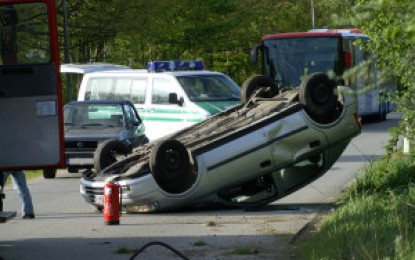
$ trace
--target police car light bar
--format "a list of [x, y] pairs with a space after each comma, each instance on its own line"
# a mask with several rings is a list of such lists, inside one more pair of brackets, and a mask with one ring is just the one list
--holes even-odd
[[150, 72], [172, 71], [179, 70], [203, 70], [203, 61], [151, 61], [153, 62], [148, 62], [147, 66], [147, 70]]

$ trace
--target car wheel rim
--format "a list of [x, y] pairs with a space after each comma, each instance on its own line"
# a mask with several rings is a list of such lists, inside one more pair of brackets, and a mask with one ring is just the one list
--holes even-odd
[[314, 101], [319, 104], [323, 104], [327, 103], [330, 98], [330, 95], [326, 85], [320, 83], [320, 84], [313, 89], [313, 93], [312, 96]]
[[169, 150], [167, 150], [164, 159], [164, 165], [166, 170], [168, 171], [172, 171], [177, 170], [180, 166], [181, 162], [180, 158], [180, 154], [176, 151], [171, 149]]

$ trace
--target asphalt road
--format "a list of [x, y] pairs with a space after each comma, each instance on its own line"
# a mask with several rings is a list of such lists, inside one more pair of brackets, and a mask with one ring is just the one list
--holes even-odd
[[159, 214], [123, 214], [120, 225], [108, 226], [104, 224], [102, 215], [83, 201], [79, 193], [79, 175], [58, 174], [57, 178], [50, 180], [38, 179], [30, 181], [29, 185], [33, 198], [37, 218], [33, 220], [21, 220], [20, 215], [20, 206], [17, 194], [10, 186], [5, 189], [8, 198], [4, 201], [4, 211], [17, 210], [17, 217], [0, 226], [0, 259], [101, 259], [129, 259], [134, 251], [152, 242], [161, 242], [166, 245], [151, 245], [134, 259], [181, 259], [172, 249], [190, 259], [295, 259], [290, 250], [299, 233], [316, 215], [323, 208], [330, 207], [330, 203], [359, 173], [362, 167], [384, 154], [383, 148], [389, 137], [387, 129], [398, 123], [399, 115], [391, 114], [386, 122], [365, 124], [361, 135], [355, 138], [339, 160], [327, 174], [301, 190], [258, 211], [231, 210], [206, 208]]

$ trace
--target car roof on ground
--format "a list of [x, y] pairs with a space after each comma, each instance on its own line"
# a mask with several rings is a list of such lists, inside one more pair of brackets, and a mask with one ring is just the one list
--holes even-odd
[[81, 74], [90, 73], [95, 71], [112, 70], [122, 70], [131, 69], [130, 67], [123, 65], [114, 64], [106, 63], [72, 63], [68, 64], [62, 64], [60, 68], [60, 72], [63, 73], [68, 73]]

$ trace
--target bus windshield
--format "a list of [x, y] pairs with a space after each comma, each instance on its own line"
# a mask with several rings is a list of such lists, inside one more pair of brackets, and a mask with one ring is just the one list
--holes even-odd
[[281, 38], [268, 40], [264, 41], [265, 52], [264, 67], [266, 74], [271, 76], [279, 87], [283, 88], [287, 87], [292, 88], [299, 86], [302, 78], [306, 75], [316, 72], [326, 72], [333, 71], [338, 75], [340, 71], [340, 61], [339, 61], [341, 46], [341, 39], [338, 37], [296, 37], [294, 38]]

